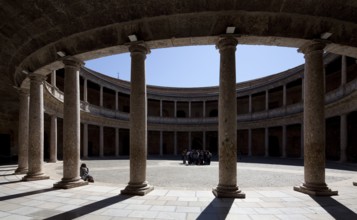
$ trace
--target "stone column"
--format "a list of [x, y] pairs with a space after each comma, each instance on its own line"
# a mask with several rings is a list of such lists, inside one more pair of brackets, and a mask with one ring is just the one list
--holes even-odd
[[174, 104], [174, 116], [176, 119], [177, 115], [177, 102], [175, 99]]
[[301, 132], [300, 130], [301, 135], [300, 138], [301, 136], [300, 140], [301, 138], [300, 142], [301, 140], [300, 149], [300, 158], [303, 159], [304, 155], [304, 127], [302, 122], [301, 127]]
[[203, 144], [203, 150], [206, 150], [206, 131], [203, 131], [203, 142], [202, 140]]
[[115, 156], [118, 157], [119, 155], [119, 128], [115, 128]]
[[118, 111], [119, 109], [118, 96], [118, 91], [115, 91], [115, 110]]
[[287, 127], [288, 126], [284, 125], [282, 127], [282, 157], [285, 158], [286, 158], [286, 148], [287, 138], [286, 133]]
[[163, 156], [163, 131], [160, 131], [160, 156]]
[[344, 114], [340, 116], [340, 162], [346, 162], [347, 160], [347, 156], [346, 152], [347, 146], [347, 132], [347, 116], [348, 115]]
[[203, 118], [207, 117], [206, 116], [206, 101], [203, 101]]
[[189, 130], [188, 135], [188, 142], [189, 150], [192, 150], [191, 135], [191, 133]]
[[56, 87], [56, 70], [53, 70], [51, 73], [51, 85], [54, 87]]
[[177, 131], [174, 131], [174, 154], [176, 157], [177, 153]]
[[248, 156], [252, 156], [252, 129], [248, 129]]
[[53, 94], [56, 87], [56, 70], [53, 70], [51, 73], [51, 82], [52, 88], [52, 92]]
[[267, 126], [265, 129], [265, 143], [264, 141], [265, 145], [265, 157], [268, 157], [269, 155], [269, 129]]
[[88, 95], [88, 88], [87, 83], [88, 81], [85, 77], [84, 79], [83, 94], [83, 99], [84, 107], [85, 111], [89, 111]]
[[85, 123], [83, 125], [83, 158], [86, 159], [88, 158], [88, 125], [89, 124]]
[[287, 91], [286, 84], [284, 84], [283, 87], [283, 107], [286, 107], [287, 101], [287, 93], [286, 95]]
[[28, 166], [29, 164], [27, 175], [23, 177], [23, 181], [33, 181], [38, 180], [49, 179], [49, 176], [45, 175], [43, 171], [44, 141], [44, 125], [43, 92], [43, 84], [46, 78], [46, 77], [40, 74], [34, 73], [29, 74], [30, 82], [30, 94], [29, 117], [29, 123], [28, 160]]
[[301, 94], [301, 99], [302, 103], [304, 101], [305, 87], [304, 89], [305, 85], [304, 87], [305, 82], [304, 78], [305, 80], [305, 72], [304, 75], [302, 78], [302, 82], [301, 89], [302, 89]]
[[79, 70], [83, 63], [82, 61], [74, 57], [65, 57], [63, 61], [65, 69], [64, 90], [63, 122], [63, 177], [61, 181], [54, 184], [54, 188], [59, 188], [66, 189], [80, 186], [89, 184], [82, 180], [79, 175], [80, 159], [80, 102], [79, 79]]
[[100, 147], [99, 152], [100, 150], [99, 155], [100, 157], [104, 157], [104, 128], [103, 126], [99, 126], [100, 130], [100, 135], [99, 133], [100, 139]]
[[103, 86], [100, 86], [100, 107], [103, 107]]
[[337, 195], [337, 191], [333, 191], [326, 186], [325, 179], [325, 115], [324, 96], [325, 98], [324, 79], [323, 51], [325, 44], [317, 42], [313, 42], [305, 44], [300, 50], [304, 55], [305, 59], [304, 100], [304, 150], [304, 183], [300, 186], [294, 188], [294, 190], [311, 195], [326, 196]]
[[191, 118], [191, 101], [188, 102], [189, 106], [188, 105], [189, 110], [188, 115], [189, 113], [188, 117]]
[[147, 148], [147, 99], [145, 73], [145, 64], [146, 54], [151, 51], [143, 44], [133, 44], [129, 46], [131, 58], [131, 84], [130, 107], [130, 180], [125, 189], [121, 191], [122, 194], [139, 195], [145, 195], [154, 189], [154, 187], [149, 185], [146, 179], [146, 170]]
[[162, 110], [163, 106], [163, 102], [164, 101], [160, 100], [160, 117], [163, 117], [163, 108]]
[[346, 56], [342, 56], [341, 58], [342, 62], [341, 67], [341, 86], [345, 85], [347, 81], [347, 67]]
[[220, 72], [219, 95], [219, 108], [218, 113], [219, 125], [218, 129], [219, 143], [219, 182], [217, 187], [213, 189], [213, 193], [216, 197], [231, 198], [245, 198], [245, 194], [241, 192], [237, 184], [237, 118], [236, 85], [235, 53], [238, 41], [232, 37], [220, 38], [216, 46], [220, 53]]
[[249, 113], [252, 113], [252, 96], [250, 93], [249, 98]]
[[26, 174], [28, 170], [28, 163], [29, 131], [29, 90], [27, 89], [19, 89], [19, 120], [18, 141], [18, 167], [15, 171], [15, 174]]
[[83, 98], [84, 102], [88, 102], [88, 91], [87, 80], [88, 79], [84, 78], [84, 85], [83, 94]]
[[56, 163], [57, 161], [57, 116], [55, 115], [51, 115], [51, 127], [50, 144], [50, 158], [49, 162]]
[[269, 109], [269, 90], [266, 90], [265, 101], [265, 110], [268, 111]]

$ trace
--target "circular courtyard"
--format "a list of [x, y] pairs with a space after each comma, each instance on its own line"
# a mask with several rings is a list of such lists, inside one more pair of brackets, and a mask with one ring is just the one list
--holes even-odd
[[[162, 158], [156, 157], [147, 159], [147, 181], [155, 187], [175, 189], [210, 190], [218, 185], [218, 160], [211, 161], [211, 165], [184, 165], [179, 156], [176, 158]], [[254, 158], [242, 157], [237, 164], [237, 182], [241, 189], [259, 187], [286, 187], [300, 185], [304, 179], [303, 159], [263, 158]], [[86, 163], [90, 170], [90, 174], [94, 177], [96, 183], [113, 185], [125, 187], [129, 181], [129, 159], [124, 158], [122, 159], [100, 159], [84, 160], [81, 162]], [[328, 162], [326, 165], [326, 183], [329, 185], [337, 185], [348, 182], [352, 183], [357, 180], [357, 164], [344, 164], [336, 162]], [[56, 163], [46, 163], [45, 168], [46, 172], [51, 174], [51, 179], [60, 180], [62, 176], [63, 163], [60, 161]]]

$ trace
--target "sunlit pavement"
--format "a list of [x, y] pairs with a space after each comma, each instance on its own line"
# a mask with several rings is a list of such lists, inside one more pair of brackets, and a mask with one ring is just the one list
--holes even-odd
[[243, 159], [238, 164], [238, 174], [237, 181], [241, 189], [246, 195], [246, 199], [216, 199], [210, 190], [218, 184], [218, 162], [214, 162], [209, 166], [185, 166], [178, 160], [164, 160], [152, 159], [147, 161], [147, 179], [156, 189], [144, 197], [136, 196], [131, 197], [120, 195], [120, 190], [124, 188], [129, 180], [129, 161], [125, 159], [117, 160], [92, 160], [84, 161], [90, 169], [90, 173], [94, 176], [95, 182], [85, 186], [66, 190], [52, 189], [53, 184], [61, 179], [62, 171], [62, 161], [54, 164], [45, 163], [45, 172], [50, 175], [52, 179], [32, 182], [21, 182], [22, 175], [13, 175], [16, 165], [6, 165], [0, 166], [0, 219], [97, 219], [225, 219], [357, 219], [357, 187], [351, 183], [357, 180], [356, 165], [350, 164], [328, 163], [326, 173], [326, 181], [331, 189], [338, 190], [339, 195], [331, 197], [313, 197], [293, 191], [293, 186], [301, 184], [303, 177], [303, 168], [299, 160], [294, 161], [279, 159]]

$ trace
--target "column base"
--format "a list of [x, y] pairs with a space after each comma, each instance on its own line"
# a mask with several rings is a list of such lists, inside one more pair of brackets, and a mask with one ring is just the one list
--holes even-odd
[[353, 182], [353, 185], [356, 186], [357, 186], [357, 182]]
[[43, 173], [37, 174], [33, 174], [27, 173], [27, 175], [22, 178], [22, 181], [35, 181], [49, 179], [49, 176], [48, 176]]
[[57, 163], [57, 160], [49, 160], [48, 163]]
[[134, 195], [143, 196], [147, 194], [153, 190], [154, 190], [154, 187], [150, 185], [145, 181], [144, 183], [140, 184], [129, 183], [126, 187], [125, 189], [121, 190], [121, 194], [126, 195]]
[[27, 174], [28, 170], [27, 168], [17, 168], [14, 172], [14, 174]]
[[218, 185], [217, 188], [213, 189], [212, 191], [215, 197], [220, 198], [245, 198], [245, 192], [244, 194], [241, 190], [240, 191], [238, 186], [228, 186]]
[[88, 185], [88, 183], [87, 181], [83, 181], [82, 179], [71, 181], [62, 179], [61, 181], [54, 184], [53, 187], [53, 188], [60, 189], [69, 189], [82, 186], [87, 185]]
[[331, 196], [338, 195], [338, 191], [334, 191], [328, 188], [326, 184], [308, 184], [304, 183], [303, 185], [299, 186], [295, 186], [294, 189], [295, 191], [299, 192], [313, 196]]

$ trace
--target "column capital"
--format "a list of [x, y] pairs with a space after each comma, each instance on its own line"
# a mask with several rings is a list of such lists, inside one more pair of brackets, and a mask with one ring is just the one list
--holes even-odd
[[235, 37], [228, 36], [230, 37], [223, 37], [219, 38], [216, 44], [216, 48], [220, 50], [221, 50], [225, 49], [229, 47], [234, 47], [235, 49], [236, 45], [237, 47], [238, 41]]
[[28, 76], [31, 81], [39, 82], [41, 83], [47, 79], [47, 76], [41, 75], [43, 74], [34, 73], [30, 73], [29, 76]]
[[142, 42], [137, 42], [139, 43], [134, 43], [128, 44], [128, 48], [130, 53], [138, 53], [149, 54], [151, 52], [149, 47], [144, 43]]
[[326, 43], [318, 41], [311, 41], [302, 45], [298, 50], [298, 52], [305, 54], [305, 55], [315, 51], [324, 51], [322, 50], [326, 47]]
[[84, 64], [85, 63], [81, 60], [75, 57], [71, 56], [67, 56], [63, 58], [62, 61], [65, 66], [67, 66], [75, 68], [79, 68], [83, 66]]

